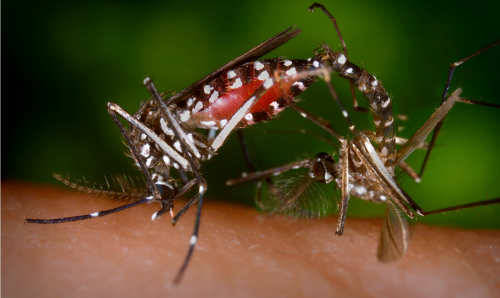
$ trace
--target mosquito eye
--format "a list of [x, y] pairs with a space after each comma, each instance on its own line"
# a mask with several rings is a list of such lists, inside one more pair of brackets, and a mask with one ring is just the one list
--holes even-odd
[[335, 161], [331, 155], [328, 155], [328, 156], [324, 158], [324, 162], [323, 163], [325, 167], [327, 172], [336, 177], [338, 176], [337, 173], [338, 168]]
[[322, 153], [318, 153], [315, 157], [315, 158], [319, 158], [323, 159], [328, 157], [328, 156], [332, 157], [330, 155], [324, 152], [320, 152]]
[[317, 181], [321, 183], [326, 183], [325, 177], [326, 171], [326, 170], [322, 162], [320, 161], [316, 162], [315, 162], [312, 168], [312, 173]]

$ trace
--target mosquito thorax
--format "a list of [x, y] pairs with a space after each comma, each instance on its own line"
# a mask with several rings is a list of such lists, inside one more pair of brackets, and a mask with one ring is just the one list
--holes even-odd
[[328, 183], [332, 181], [337, 175], [336, 163], [332, 156], [332, 155], [323, 152], [316, 155], [312, 164], [311, 169], [310, 175], [315, 178], [318, 182], [323, 183]]

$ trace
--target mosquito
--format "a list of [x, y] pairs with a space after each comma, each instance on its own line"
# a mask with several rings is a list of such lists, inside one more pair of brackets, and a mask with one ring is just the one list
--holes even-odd
[[[208, 160], [215, 154], [233, 130], [271, 119], [287, 107], [287, 101], [296, 97], [309, 86], [315, 82], [317, 76], [324, 72], [323, 59], [319, 54], [306, 60], [290, 60], [279, 58], [256, 61], [260, 57], [297, 36], [301, 30], [290, 27], [216, 70], [180, 92], [168, 98], [158, 92], [151, 78], [146, 78], [143, 83], [151, 95], [151, 99], [144, 103], [137, 112], [132, 115], [114, 103], [108, 103], [108, 111], [123, 137], [133, 159], [145, 178], [147, 189], [143, 196], [132, 203], [115, 208], [79, 216], [53, 219], [26, 219], [25, 223], [48, 224], [76, 221], [105, 216], [120, 211], [145, 203], [158, 202], [162, 208], [153, 214], [152, 221], [169, 211], [173, 226], [190, 207], [197, 203], [196, 219], [187, 254], [173, 283], [179, 283], [188, 264], [197, 242], [203, 197], [207, 189], [207, 183], [199, 171], [201, 162]], [[191, 189], [198, 184], [198, 191], [175, 215], [173, 211], [174, 201]], [[63, 183], [84, 192], [110, 195], [110, 192], [100, 192], [88, 187], [75, 184], [66, 179], [59, 177]], [[169, 172], [173, 168], [177, 170], [183, 180], [183, 185], [178, 185]], [[209, 130], [208, 136], [195, 130], [199, 128]], [[128, 130], [123, 126], [120, 117], [130, 124]], [[121, 196], [132, 196], [132, 193], [121, 192]], [[221, 131], [215, 136], [216, 129]]]
[[[245, 174], [244, 177], [227, 181], [227, 186], [254, 180], [267, 179], [273, 176], [281, 177], [286, 172], [296, 169], [304, 168], [310, 170], [308, 175], [292, 181], [293, 185], [276, 186], [271, 183], [268, 187], [270, 209], [275, 212], [289, 212], [301, 215], [310, 215], [310, 211], [304, 211], [305, 207], [312, 206], [321, 211], [325, 204], [312, 201], [305, 195], [308, 187], [314, 182], [323, 183], [333, 182], [341, 191], [341, 198], [338, 205], [339, 211], [336, 233], [340, 237], [343, 233], [350, 196], [378, 203], [386, 203], [386, 211], [377, 256], [383, 262], [394, 261], [402, 257], [408, 249], [409, 237], [406, 217], [413, 219], [417, 214], [423, 216], [478, 206], [500, 203], [500, 198], [493, 199], [429, 211], [425, 211], [408, 195], [396, 181], [394, 170], [399, 167], [417, 182], [419, 182], [435, 141], [435, 135], [429, 145], [424, 140], [433, 129], [437, 132], [441, 126], [446, 115], [456, 102], [500, 108], [500, 105], [485, 103], [460, 97], [461, 88], [447, 96], [452, 74], [457, 66], [500, 43], [500, 40], [451, 65], [443, 96], [441, 105], [409, 140], [398, 139], [402, 145], [397, 151], [396, 144], [398, 140], [396, 136], [391, 100], [381, 83], [373, 75], [349, 61], [346, 46], [334, 17], [321, 4], [315, 3], [308, 9], [314, 13], [314, 8], [321, 8], [332, 22], [343, 47], [343, 52], [334, 52], [326, 45], [322, 45], [317, 52], [323, 56], [323, 61], [342, 77], [347, 79], [363, 93], [368, 100], [376, 129], [372, 131], [358, 131], [340, 102], [330, 81], [329, 75], [324, 76], [325, 81], [349, 126], [349, 130], [355, 136], [349, 140], [341, 136], [315, 116], [296, 106], [288, 96], [284, 95], [287, 104], [306, 118], [324, 129], [340, 142], [337, 163], [332, 154], [320, 153], [313, 157], [264, 171]], [[424, 147], [428, 151], [419, 175], [404, 161], [415, 149]], [[353, 104], [356, 109], [360, 110], [355, 97], [353, 91]], [[262, 203], [259, 195], [258, 203]]]

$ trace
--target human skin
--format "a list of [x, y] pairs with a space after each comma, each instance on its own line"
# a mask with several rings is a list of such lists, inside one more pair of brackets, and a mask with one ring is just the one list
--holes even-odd
[[250, 207], [206, 200], [203, 209], [199, 240], [191, 261], [180, 284], [175, 286], [172, 282], [185, 256], [194, 223], [194, 210], [190, 210], [173, 228], [168, 215], [151, 222], [151, 215], [160, 208], [157, 204], [147, 204], [104, 217], [77, 222], [52, 225], [23, 224], [25, 218], [55, 218], [86, 214], [115, 207], [125, 203], [45, 186], [13, 182], [2, 182], [2, 297], [137, 297], [141, 295], [171, 297], [203, 297], [207, 295], [222, 297], [420, 297], [498, 297], [500, 292], [500, 231], [451, 229], [418, 224], [413, 230], [413, 241], [407, 254], [397, 262], [384, 264], [377, 261], [376, 252], [382, 220], [353, 219], [348, 217], [343, 237], [335, 236], [336, 216], [319, 219], [294, 219], [278, 216], [269, 217]]

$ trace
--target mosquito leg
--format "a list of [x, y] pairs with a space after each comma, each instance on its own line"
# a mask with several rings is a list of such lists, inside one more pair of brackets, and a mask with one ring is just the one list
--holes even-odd
[[214, 129], [209, 129], [207, 133], [207, 140], [210, 141], [215, 138], [216, 134], [216, 130]]
[[402, 162], [398, 165], [401, 170], [402, 170], [416, 182], [420, 184], [421, 180], [417, 173], [407, 164], [404, 162]]
[[[116, 104], [108, 103], [108, 112], [118, 127], [120, 132], [124, 138], [129, 148], [131, 148], [134, 158], [139, 164], [142, 171], [148, 183], [149, 189], [157, 201], [162, 201], [163, 199], [159, 191], [153, 182], [151, 176], [137, 150], [137, 149], [130, 139], [130, 138], [123, 125], [118, 118], [115, 113], [117, 110], [121, 110], [127, 113]], [[124, 119], [130, 122], [128, 123], [134, 124], [126, 118]], [[134, 118], [131, 115], [130, 118]], [[120, 109], [115, 109], [118, 107]]]
[[[409, 140], [401, 137], [396, 137], [396, 144], [399, 145], [405, 145], [408, 141]], [[423, 142], [416, 148], [419, 149], [428, 150], [429, 146], [429, 143], [425, 142]]]
[[[492, 104], [461, 98], [459, 96], [461, 89], [457, 89], [436, 111], [416, 133], [410, 138], [406, 144], [402, 146], [398, 152], [397, 158], [395, 163], [396, 165], [407, 158], [415, 149], [422, 145], [424, 140], [433, 128], [437, 127], [442, 121], [455, 102], [462, 102], [470, 104], [477, 104], [491, 107], [500, 108], [500, 105]], [[432, 141], [429, 145], [428, 152], [430, 151], [432, 145]], [[421, 179], [421, 172], [419, 176]]]
[[343, 234], [347, 212], [348, 204], [350, 196], [349, 185], [349, 150], [348, 141], [344, 139], [340, 139], [342, 148], [341, 150], [342, 154], [342, 171], [341, 175], [342, 179], [342, 185], [341, 187], [342, 195], [341, 199], [339, 203], [339, 214], [337, 226], [336, 230], [336, 234], [340, 236]]
[[190, 245], [188, 251], [188, 252], [180, 269], [175, 279], [174, 280], [174, 284], [179, 284], [185, 270], [186, 269], [191, 257], [198, 238], [199, 227], [201, 215], [202, 201], [203, 197], [203, 193], [199, 192], [192, 200], [194, 205], [195, 198], [198, 202], [197, 214], [196, 212], [195, 226], [190, 240]]
[[[441, 121], [452, 107], [457, 100], [460, 94], [461, 89], [459, 88], [446, 100], [444, 104], [439, 107], [416, 133], [410, 138], [406, 144], [401, 147], [397, 154], [395, 165], [397, 165], [402, 161], [403, 161], [424, 141], [427, 136], [437, 124], [441, 122]], [[428, 153], [431, 148], [429, 148]]]
[[[201, 155], [194, 144], [188, 137], [176, 121], [163, 100], [159, 95], [150, 78], [145, 78], [144, 84], [152, 96], [155, 102], [160, 108], [161, 113], [164, 119], [166, 119], [173, 128], [174, 136], [180, 141], [181, 149], [189, 164], [196, 178], [199, 189], [198, 193], [190, 200], [191, 204], [184, 210], [186, 210], [190, 207], [197, 201], [198, 205], [195, 223], [187, 255], [174, 281], [174, 285], [179, 283], [192, 255], [192, 253], [196, 244], [198, 236], [201, 213], [201, 209], [204, 195], [207, 189], [207, 184], [205, 180], [198, 171], [199, 164], [189, 153], [188, 148], [192, 151], [197, 158], [201, 158]], [[175, 219], [180, 217], [183, 213], [179, 216], [176, 215], [172, 221], [174, 223]]]
[[[152, 220], [153, 220], [160, 217], [165, 213], [169, 211], [170, 211], [172, 218], [172, 224], [174, 225], [183, 213], [184, 214], [187, 209], [179, 216], [178, 217], [174, 216], [174, 214], [172, 210], [172, 204], [168, 205], [163, 205], [162, 203], [162, 209], [157, 212], [153, 213]], [[172, 201], [173, 201], [182, 196], [197, 183], [197, 179], [195, 178], [190, 181], [184, 185], [182, 189], [178, 192], [175, 195], [171, 200]], [[176, 218], [175, 222], [173, 222], [174, 217], [175, 218]]]
[[245, 116], [248, 112], [258, 101], [267, 91], [270, 88], [274, 85], [274, 78], [268, 78], [254, 91], [250, 97], [235, 113], [224, 127], [213, 141], [210, 146], [215, 152], [220, 147], [227, 138], [231, 132], [235, 129], [238, 124]]
[[[449, 70], [448, 77], [445, 86], [443, 94], [441, 100], [441, 105], [444, 104], [449, 88], [452, 76], [456, 67], [470, 59], [482, 53], [499, 44], [500, 44], [500, 39], [492, 44], [482, 49], [463, 59], [451, 64]], [[440, 130], [443, 124], [443, 120], [441, 120], [435, 127], [433, 135], [430, 143], [429, 148], [422, 164], [419, 176], [421, 178], [425, 170], [426, 166]]]
[[[335, 18], [328, 11], [323, 5], [318, 3], [315, 3], [310, 6], [308, 10], [311, 12], [314, 12], [314, 8], [320, 8], [327, 16], [332, 22], [334, 26], [337, 33], [338, 37], [341, 42], [343, 49], [344, 54], [347, 60], [349, 60], [348, 57], [348, 53], [346, 45], [338, 26]], [[353, 100], [353, 105], [355, 110], [358, 111], [366, 112], [370, 112], [370, 110], [366, 108], [360, 107], [358, 104], [355, 93], [354, 84], [351, 80], [350, 83], [350, 87]]]
[[[345, 117], [349, 124], [349, 128], [357, 137], [358, 133], [356, 129], [354, 125], [347, 112], [341, 103], [334, 89], [330, 79], [330, 75], [329, 74], [324, 76], [324, 80], [332, 96], [341, 110], [344, 117]], [[352, 81], [350, 81], [351, 83], [351, 87], [353, 87]]]
[[252, 162], [251, 161], [250, 153], [245, 139], [242, 130], [237, 130], [237, 132], [240, 144], [245, 157], [245, 160], [247, 164], [247, 166], [250, 171], [251, 172], [255, 172], [255, 169]]
[[226, 183], [227, 186], [230, 186], [242, 183], [260, 179], [272, 176], [277, 176], [284, 172], [294, 169], [305, 168], [310, 167], [314, 159], [306, 159], [304, 160], [290, 163], [286, 165], [262, 171], [246, 174], [243, 177], [229, 180]]
[[53, 224], [66, 222], [70, 222], [84, 220], [92, 218], [105, 216], [114, 213], [136, 206], [148, 202], [153, 201], [154, 197], [151, 196], [144, 199], [125, 205], [115, 208], [107, 210], [96, 212], [90, 214], [78, 216], [69, 217], [56, 219], [25, 219], [25, 223], [46, 224]]
[[496, 198], [494, 199], [486, 200], [472, 203], [455, 206], [440, 209], [429, 211], [425, 211], [416, 204], [411, 208], [414, 208], [419, 215], [423, 216], [450, 211], [458, 210], [463, 209], [480, 206], [482, 206], [500, 203], [500, 198]]
[[303, 117], [311, 121], [332, 135], [339, 140], [343, 138], [337, 133], [335, 131], [330, 125], [326, 125], [321, 121], [319, 121], [317, 116], [313, 115], [313, 114], [302, 109], [296, 105], [295, 104], [288, 95], [284, 94], [283, 98], [284, 98], [288, 106], [295, 110], [296, 111]]
[[[244, 154], [246, 163], [248, 168], [251, 173], [255, 173], [255, 167], [254, 167], [252, 162], [251, 161], [250, 153], [242, 130], [237, 130], [238, 136], [242, 150]], [[272, 181], [268, 176], [267, 178], [256, 181], [254, 181], [257, 191], [256, 199], [255, 200], [260, 209], [263, 210], [266, 208], [262, 202], [261, 189], [262, 191], [262, 181], [265, 181], [268, 186], [272, 185]]]

